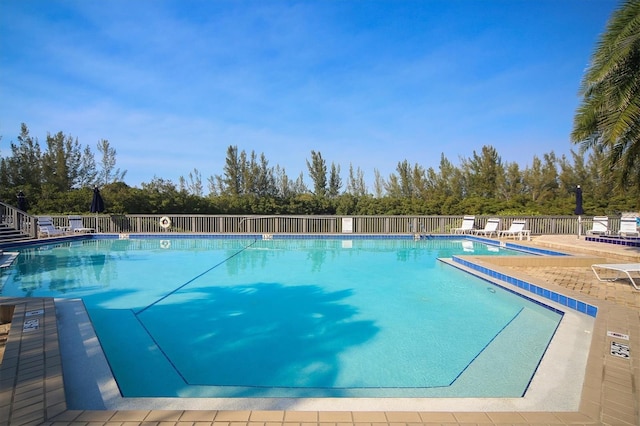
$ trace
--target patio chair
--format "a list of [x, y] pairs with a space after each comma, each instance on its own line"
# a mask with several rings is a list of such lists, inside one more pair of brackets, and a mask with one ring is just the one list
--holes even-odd
[[475, 216], [465, 216], [464, 215], [463, 220], [461, 227], [457, 228], [453, 228], [451, 229], [451, 233], [456, 234], [464, 234], [472, 232], [474, 230]]
[[96, 230], [93, 228], [84, 227], [83, 221], [81, 216], [73, 215], [68, 217], [69, 226], [65, 229], [72, 233], [92, 233]]
[[514, 220], [508, 230], [503, 230], [498, 232], [498, 237], [508, 237], [513, 236], [515, 240], [516, 235], [521, 241], [524, 235], [530, 241], [530, 230], [525, 229], [526, 225], [526, 220]]
[[485, 225], [484, 229], [477, 229], [473, 231], [476, 235], [478, 235], [482, 234], [485, 236], [491, 237], [491, 235], [495, 233], [497, 236], [498, 232], [498, 228], [500, 223], [500, 219], [498, 218], [490, 218]]
[[[633, 264], [596, 264], [592, 265], [592, 269], [598, 280], [602, 282], [611, 282], [620, 279], [622, 273], [631, 281], [631, 283], [636, 290], [640, 290], [640, 287], [635, 281], [631, 274], [633, 272], [638, 273], [640, 278], [640, 263]], [[616, 272], [616, 276], [611, 278], [604, 278], [596, 271], [599, 269], [610, 270]]]
[[64, 230], [54, 226], [52, 218], [47, 216], [47, 217], [37, 217], [38, 223], [38, 232], [39, 236], [44, 236], [48, 237], [57, 236], [61, 236], [66, 234]]
[[634, 216], [622, 216], [620, 223], [620, 228], [617, 234], [622, 237], [635, 236], [640, 236], [640, 232], [638, 230], [638, 219]]
[[596, 234], [601, 235], [605, 235], [609, 234], [608, 217], [606, 216], [595, 216], [593, 219], [592, 229], [586, 232], [587, 235], [592, 235]]

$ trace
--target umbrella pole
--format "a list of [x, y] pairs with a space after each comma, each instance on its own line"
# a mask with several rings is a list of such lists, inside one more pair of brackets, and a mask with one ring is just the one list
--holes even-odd
[[578, 230], [577, 239], [580, 239], [581, 233], [581, 215], [579, 215], [578, 218]]

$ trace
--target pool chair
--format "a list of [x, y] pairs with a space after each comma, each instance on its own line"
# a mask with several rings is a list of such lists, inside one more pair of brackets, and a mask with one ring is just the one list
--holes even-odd
[[622, 216], [620, 223], [620, 228], [617, 234], [622, 237], [636, 236], [640, 236], [638, 229], [639, 224], [638, 223], [639, 219], [634, 216]]
[[489, 218], [483, 229], [477, 229], [472, 232], [476, 235], [480, 235], [481, 234], [485, 236], [491, 237], [491, 235], [495, 233], [497, 236], [498, 232], [498, 228], [500, 223], [500, 219], [498, 218]]
[[596, 234], [601, 235], [605, 235], [609, 234], [608, 217], [606, 216], [595, 216], [593, 219], [592, 229], [586, 232], [587, 235], [594, 235]]
[[463, 220], [461, 227], [457, 228], [453, 228], [451, 229], [451, 233], [456, 234], [465, 234], [470, 233], [474, 230], [475, 216], [465, 216], [464, 215]]
[[68, 230], [71, 233], [92, 233], [96, 230], [93, 228], [84, 227], [83, 221], [81, 216], [74, 216], [68, 216], [69, 226], [64, 229]]
[[[631, 282], [631, 283], [636, 290], [640, 290], [640, 286], [636, 282], [631, 274], [634, 273], [638, 274], [638, 278], [640, 278], [640, 263], [636, 263], [634, 264], [596, 264], [592, 265], [592, 269], [598, 280], [602, 282], [610, 282], [615, 281], [621, 278], [621, 274], [624, 274]], [[615, 277], [608, 278], [604, 278], [598, 272], [599, 269], [604, 270], [613, 271], [617, 272], [616, 273]]]
[[62, 229], [58, 228], [53, 225], [52, 217], [37, 217], [38, 225], [38, 233], [40, 237], [44, 236], [48, 237], [59, 236], [65, 235], [67, 233]]
[[500, 231], [498, 231], [498, 237], [507, 237], [514, 236], [514, 240], [517, 236], [519, 240], [522, 240], [525, 235], [529, 241], [530, 239], [530, 230], [525, 229], [526, 225], [526, 220], [514, 220], [511, 225], [509, 229]]

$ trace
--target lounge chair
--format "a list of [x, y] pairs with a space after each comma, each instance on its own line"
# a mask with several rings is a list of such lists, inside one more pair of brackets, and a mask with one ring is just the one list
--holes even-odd
[[635, 236], [640, 236], [640, 232], [638, 231], [638, 227], [637, 218], [634, 216], [622, 216], [620, 223], [620, 228], [617, 234], [622, 237]]
[[74, 216], [76, 215], [68, 217], [69, 222], [69, 226], [66, 228], [69, 232], [74, 233], [92, 233], [96, 230], [93, 228], [84, 227], [83, 221], [81, 216]]
[[524, 235], [530, 241], [530, 230], [525, 229], [526, 225], [526, 220], [514, 220], [510, 226], [511, 227], [507, 230], [498, 231], [498, 237], [506, 237], [513, 236], [515, 240], [516, 235], [521, 241]]
[[39, 236], [44, 236], [48, 237], [65, 235], [65, 230], [58, 228], [53, 225], [52, 217], [38, 217], [38, 230]]
[[593, 219], [592, 229], [586, 232], [587, 235], [592, 235], [596, 234], [601, 235], [605, 235], [609, 234], [608, 217], [606, 216], [595, 216]]
[[[635, 281], [631, 274], [633, 272], [638, 273], [640, 278], [640, 263], [636, 263], [634, 264], [596, 264], [592, 265], [592, 269], [598, 280], [604, 282], [608, 282], [615, 281], [620, 278], [620, 274], [625, 274], [627, 278], [631, 281], [631, 283], [636, 290], [640, 290], [640, 287]], [[596, 270], [601, 269], [607, 270], [616, 271], [616, 276], [611, 278], [603, 278]]]
[[500, 219], [498, 218], [490, 218], [485, 225], [484, 229], [477, 229], [473, 231], [476, 235], [478, 235], [482, 234], [485, 236], [491, 237], [491, 235], [495, 233], [497, 236], [498, 232], [498, 228], [500, 223]]
[[472, 232], [474, 230], [475, 216], [465, 216], [464, 215], [463, 220], [461, 227], [457, 228], [453, 228], [451, 229], [451, 233], [456, 234], [464, 234]]

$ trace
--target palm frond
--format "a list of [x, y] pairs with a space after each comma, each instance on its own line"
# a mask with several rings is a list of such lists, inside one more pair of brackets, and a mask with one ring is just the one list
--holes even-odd
[[614, 13], [608, 23], [606, 31], [598, 42], [590, 64], [581, 82], [580, 93], [584, 99], [575, 113], [571, 141], [581, 145], [582, 150], [597, 149], [607, 154], [607, 169], [612, 170], [622, 180], [626, 180], [631, 176], [640, 186], [640, 180], [638, 176], [640, 165], [640, 0], [628, 0]]

